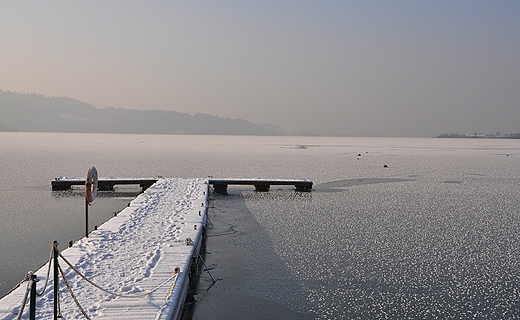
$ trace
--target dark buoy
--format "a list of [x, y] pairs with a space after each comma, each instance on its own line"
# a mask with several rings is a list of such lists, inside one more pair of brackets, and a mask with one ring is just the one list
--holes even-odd
[[383, 165], [384, 168], [388, 168], [388, 165], [386, 164]]

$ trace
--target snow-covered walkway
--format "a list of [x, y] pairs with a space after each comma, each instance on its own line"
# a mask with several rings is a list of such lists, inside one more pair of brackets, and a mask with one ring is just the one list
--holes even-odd
[[[117, 296], [109, 294], [91, 285], [77, 274], [60, 258], [59, 263], [74, 294], [88, 316], [93, 319], [165, 319], [176, 318], [182, 306], [186, 292], [190, 262], [192, 257], [197, 257], [202, 239], [202, 230], [206, 220], [208, 185], [207, 179], [161, 179], [131, 202], [129, 207], [91, 233], [61, 253], [73, 266], [89, 280]], [[27, 287], [25, 283], [0, 301], [0, 319], [15, 319]], [[84, 319], [83, 315], [72, 299], [64, 282], [60, 280], [60, 306], [63, 319]], [[51, 269], [49, 283], [43, 295], [37, 298], [36, 318], [41, 319], [51, 319], [53, 315], [53, 290], [52, 283], [53, 273]], [[47, 274], [47, 264], [36, 272], [38, 279], [38, 292], [42, 287]], [[29, 304], [28, 301], [22, 319], [28, 319]], [[176, 267], [180, 271], [174, 274]]]

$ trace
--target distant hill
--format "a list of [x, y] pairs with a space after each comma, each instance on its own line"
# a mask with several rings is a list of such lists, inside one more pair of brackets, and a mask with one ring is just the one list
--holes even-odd
[[264, 125], [255, 124], [244, 120], [224, 118], [200, 113], [192, 115], [191, 114], [172, 111], [150, 110], [133, 110], [111, 107], [97, 108], [90, 104], [66, 97], [48, 97], [37, 94], [24, 94], [0, 90], [0, 131], [53, 132], [81, 132], [104, 133], [124, 133], [183, 134], [222, 135], [277, 135], [282, 133], [275, 128]]

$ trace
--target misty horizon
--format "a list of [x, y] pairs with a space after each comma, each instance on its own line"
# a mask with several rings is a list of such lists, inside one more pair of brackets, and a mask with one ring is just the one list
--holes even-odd
[[[309, 131], [293, 132], [286, 132], [277, 126], [265, 123], [254, 123], [238, 118], [225, 118], [215, 115], [199, 113], [195, 114], [178, 112], [174, 110], [132, 109], [120, 108], [109, 106], [95, 108], [92, 104], [69, 97], [52, 97], [36, 93], [22, 93], [0, 90], [0, 112], [3, 116], [0, 120], [0, 132], [71, 132], [114, 133], [197, 134], [224, 135], [275, 135], [328, 136]], [[437, 134], [433, 137], [445, 138], [519, 138], [520, 132], [465, 132], [461, 133], [457, 131]], [[329, 136], [376, 137], [378, 135], [345, 135], [338, 134]]]
[[317, 2], [310, 1], [256, 2], [204, 2], [146, 3], [126, 1], [76, 3], [63, 1], [41, 2], [22, 2], [7, 0], [0, 14], [2, 50], [0, 54], [0, 90], [25, 93], [36, 93], [51, 97], [68, 97], [87, 102], [98, 108], [110, 107], [134, 110], [162, 110], [193, 114], [206, 114], [279, 127], [283, 132], [349, 136], [414, 136], [427, 137], [452, 132], [519, 132], [520, 106], [520, 2], [437, 1], [433, 2], [381, 1], [346, 2], [339, 1]]

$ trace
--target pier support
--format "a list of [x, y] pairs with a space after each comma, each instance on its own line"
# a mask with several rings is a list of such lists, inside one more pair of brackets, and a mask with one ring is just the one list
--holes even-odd
[[152, 186], [153, 182], [152, 184], [140, 184], [140, 186], [143, 192], [147, 189]]
[[216, 194], [227, 194], [227, 184], [213, 184], [214, 189]]
[[114, 184], [99, 184], [99, 181], [98, 183], [98, 191], [114, 191]]
[[259, 192], [268, 192], [270, 188], [270, 185], [268, 184], [255, 184], [254, 186], [256, 191]]
[[295, 185], [296, 189], [296, 191], [303, 192], [310, 192], [312, 189], [312, 185], [308, 186], [310, 185]]
[[[114, 185], [139, 185], [142, 189], [144, 191], [158, 181], [158, 179], [152, 178], [128, 178], [124, 179], [114, 178], [102, 178], [98, 180], [98, 191], [114, 191]], [[52, 190], [55, 191], [69, 190], [74, 186], [83, 186], [85, 183], [85, 179], [77, 178], [55, 178], [51, 183]]]
[[296, 187], [296, 191], [303, 192], [308, 192], [312, 190], [313, 181], [305, 179], [303, 180], [295, 180], [273, 179], [259, 179], [261, 178], [253, 179], [214, 179], [209, 179], [209, 184], [212, 184], [216, 194], [227, 194], [227, 186], [231, 184], [236, 185], [253, 185], [256, 191], [261, 192], [268, 192], [271, 185], [292, 185]]
[[73, 184], [71, 183], [63, 183], [57, 184], [53, 183], [54, 181], [51, 182], [52, 187], [52, 191], [63, 191], [71, 189]]

